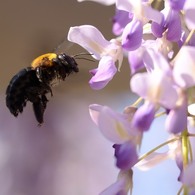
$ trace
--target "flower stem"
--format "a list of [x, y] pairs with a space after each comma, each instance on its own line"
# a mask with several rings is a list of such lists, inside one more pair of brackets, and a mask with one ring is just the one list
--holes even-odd
[[166, 145], [170, 143], [178, 140], [182, 138], [179, 136], [176, 137], [165, 142], [159, 145], [148, 152], [143, 155], [139, 158], [138, 162], [142, 160], [157, 150]]
[[140, 97], [130, 106], [135, 106], [135, 107], [144, 99]]
[[165, 115], [167, 113], [164, 111], [162, 112], [158, 112], [160, 113], [155, 114], [155, 118]]
[[184, 45], [187, 45], [191, 39], [195, 31], [195, 30], [191, 30], [188, 36], [185, 41]]
[[[189, 157], [188, 153], [189, 155], [189, 146], [188, 131], [186, 130], [185, 129], [182, 133], [182, 147], [183, 163], [183, 167], [184, 171], [189, 162], [188, 155]], [[184, 184], [183, 189], [183, 195], [188, 195], [188, 189]]]
[[184, 168], [187, 166], [189, 161], [188, 160], [188, 154], [189, 150], [188, 145], [189, 147], [188, 140], [189, 142], [188, 137], [188, 131], [186, 130], [182, 132], [182, 150], [183, 160], [183, 164]]

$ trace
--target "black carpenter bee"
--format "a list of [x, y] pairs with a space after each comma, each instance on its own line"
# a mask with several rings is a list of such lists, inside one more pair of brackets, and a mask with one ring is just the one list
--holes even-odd
[[17, 118], [18, 114], [23, 112], [23, 109], [26, 105], [27, 101], [31, 101], [36, 119], [40, 126], [43, 122], [43, 117], [46, 107], [48, 100], [45, 94], [50, 93], [52, 97], [52, 90], [51, 88], [55, 81], [61, 81], [60, 80], [64, 81], [66, 77], [70, 74], [74, 72], [79, 72], [78, 66], [74, 58], [74, 57], [69, 56], [64, 53], [60, 54], [51, 53], [47, 53], [38, 57], [31, 63], [31, 67], [28, 67], [23, 69], [11, 79], [6, 91], [6, 104], [11, 113]]

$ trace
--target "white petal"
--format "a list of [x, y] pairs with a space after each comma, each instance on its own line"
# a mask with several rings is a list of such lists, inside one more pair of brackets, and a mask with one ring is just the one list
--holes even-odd
[[105, 39], [101, 32], [98, 29], [91, 25], [81, 25], [83, 26], [78, 26], [72, 27], [70, 28], [68, 33], [68, 37], [67, 37], [69, 41], [73, 42], [78, 44], [84, 48], [90, 53], [94, 54], [94, 55], [96, 59], [100, 59], [102, 53], [106, 53], [106, 48], [111, 45], [111, 43]]
[[98, 120], [100, 111], [102, 110], [103, 106], [97, 104], [93, 104], [89, 106], [89, 111], [91, 118], [96, 125], [98, 125]]
[[195, 13], [194, 15], [195, 9], [195, 4], [193, 0], [186, 0], [185, 4], [184, 5], [185, 15], [185, 19], [187, 27], [191, 30], [195, 29]]
[[173, 75], [175, 79], [175, 82], [181, 87], [187, 89], [185, 88], [191, 87], [195, 85], [195, 48], [190, 46], [183, 46], [177, 55], [175, 59], [174, 64]]
[[130, 139], [130, 136], [128, 132], [130, 128], [130, 123], [122, 117], [122, 115], [117, 113], [113, 111], [108, 107], [104, 106], [104, 107], [101, 111], [98, 122], [99, 128], [103, 135], [108, 139], [114, 143], [119, 144], [121, 144]]
[[138, 162], [135, 166], [136, 167], [141, 170], [146, 171], [160, 163], [165, 160], [169, 158], [169, 154], [167, 152], [165, 153], [159, 153], [155, 152], [151, 154], [142, 160]]

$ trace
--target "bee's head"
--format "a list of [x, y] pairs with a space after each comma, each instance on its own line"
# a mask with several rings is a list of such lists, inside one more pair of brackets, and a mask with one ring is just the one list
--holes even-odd
[[57, 57], [57, 59], [61, 62], [59, 63], [63, 64], [65, 67], [68, 75], [69, 74], [72, 72], [79, 72], [78, 65], [74, 58], [74, 57], [69, 56], [64, 53], [63, 54], [59, 54]]

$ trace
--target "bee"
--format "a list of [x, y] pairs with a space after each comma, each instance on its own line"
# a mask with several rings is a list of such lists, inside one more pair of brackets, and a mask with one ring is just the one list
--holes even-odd
[[76, 73], [79, 72], [78, 65], [74, 57], [69, 56], [64, 53], [60, 54], [52, 53], [48, 53], [38, 57], [32, 61], [31, 66], [23, 69], [16, 74], [11, 80], [7, 88], [6, 93], [6, 104], [11, 113], [16, 117], [22, 112], [28, 101], [32, 103], [33, 108], [36, 120], [40, 126], [44, 121], [44, 114], [47, 104], [48, 100], [46, 94], [50, 93], [52, 97], [52, 91], [51, 87], [58, 81], [64, 81], [66, 77], [72, 73]]

